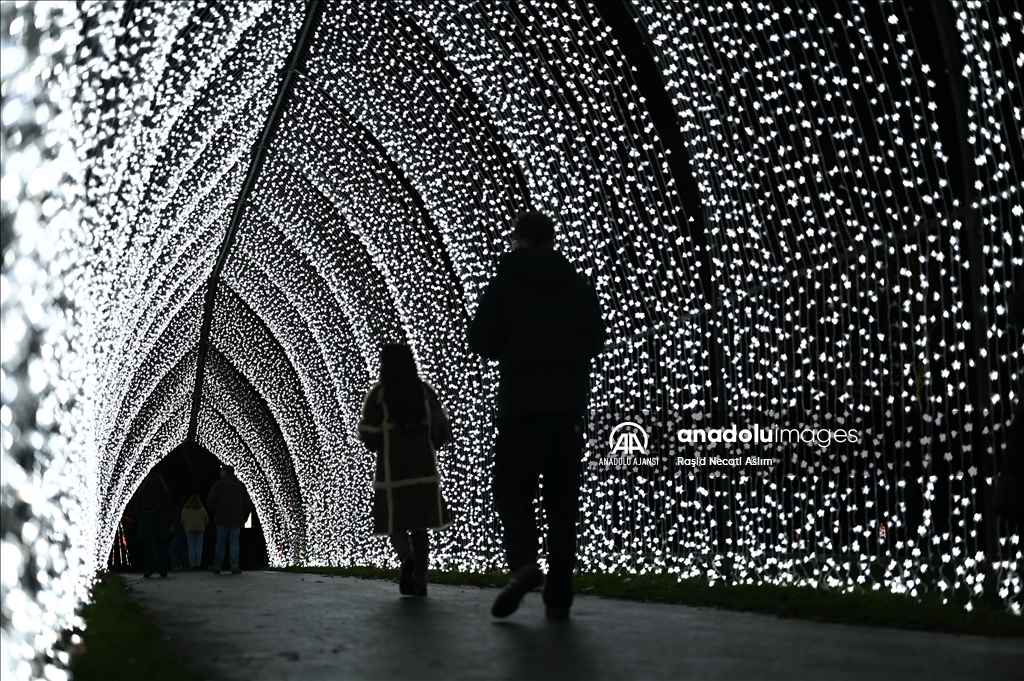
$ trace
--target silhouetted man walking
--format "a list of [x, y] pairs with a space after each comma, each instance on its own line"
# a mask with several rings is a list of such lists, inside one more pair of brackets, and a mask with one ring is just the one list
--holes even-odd
[[567, 619], [572, 601], [572, 576], [575, 565], [584, 416], [589, 402], [591, 360], [599, 354], [606, 337], [598, 297], [566, 258], [554, 250], [554, 222], [541, 212], [524, 212], [514, 222], [515, 249], [502, 258], [496, 275], [484, 292], [468, 331], [470, 349], [486, 358], [499, 360], [500, 381], [497, 398], [497, 430], [493, 490], [495, 507], [504, 527], [504, 544], [512, 578], [493, 604], [492, 615], [505, 618], [516, 610], [523, 596], [544, 580], [537, 564], [538, 533], [534, 507], [539, 475], [544, 477], [544, 502], [548, 523], [549, 572], [544, 591], [547, 618]]
[[226, 544], [229, 544], [229, 559], [232, 574], [240, 574], [239, 553], [239, 540], [241, 528], [253, 509], [250, 499], [242, 482], [237, 479], [232, 466], [226, 465], [220, 471], [221, 479], [212, 486], [207, 501], [207, 507], [216, 524], [217, 536], [214, 561], [211, 567], [212, 571], [219, 574], [224, 564]]

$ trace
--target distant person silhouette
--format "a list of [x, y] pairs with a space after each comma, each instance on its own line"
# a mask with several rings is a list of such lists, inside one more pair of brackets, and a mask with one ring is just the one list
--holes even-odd
[[168, 576], [168, 562], [167, 541], [169, 518], [172, 508], [168, 490], [162, 477], [155, 472], [151, 472], [144, 481], [137, 495], [136, 510], [138, 517], [138, 538], [142, 544], [143, 554], [143, 573], [145, 578], [151, 578], [155, 568], [163, 578]]
[[187, 560], [187, 540], [185, 531], [180, 521], [180, 515], [188, 497], [180, 496], [175, 503], [169, 518], [169, 534], [171, 538], [168, 548], [171, 572], [182, 571]]
[[441, 493], [440, 478], [436, 462], [436, 449], [451, 439], [450, 422], [433, 389], [420, 379], [411, 349], [405, 344], [391, 344], [384, 347], [380, 355], [380, 381], [374, 385], [366, 396], [358, 429], [359, 438], [376, 454], [372, 515], [375, 534], [389, 536], [401, 562], [400, 594], [425, 596], [427, 592], [426, 574], [429, 563], [429, 540], [426, 530], [443, 528], [450, 524], [450, 515]]
[[511, 578], [492, 606], [492, 615], [503, 618], [515, 612], [523, 596], [545, 580], [538, 566], [538, 531], [534, 507], [540, 475], [544, 478], [544, 502], [548, 524], [548, 575], [543, 594], [548, 619], [567, 619], [572, 602], [572, 576], [575, 566], [584, 417], [589, 403], [591, 360], [599, 354], [607, 336], [597, 295], [564, 256], [554, 250], [554, 221], [542, 212], [522, 212], [514, 221], [514, 250], [501, 258], [496, 274], [483, 293], [467, 334], [471, 350], [486, 358], [499, 360], [500, 381], [497, 394], [495, 458], [493, 485], [494, 505], [504, 528], [504, 542]]
[[197, 495], [192, 495], [186, 503], [180, 514], [181, 523], [186, 535], [189, 569], [198, 570], [201, 564], [205, 528], [209, 522], [209, 516]]
[[233, 466], [225, 465], [220, 470], [221, 478], [212, 487], [208, 496], [207, 505], [216, 525], [217, 537], [214, 561], [210, 569], [219, 575], [224, 564], [226, 548], [229, 544], [229, 554], [231, 574], [240, 574], [239, 557], [239, 539], [241, 528], [253, 509], [250, 499], [242, 482], [236, 478]]

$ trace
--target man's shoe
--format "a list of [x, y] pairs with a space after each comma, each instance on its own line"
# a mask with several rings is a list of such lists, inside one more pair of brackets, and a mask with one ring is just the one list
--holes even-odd
[[535, 562], [530, 562], [512, 574], [507, 584], [497, 597], [492, 607], [492, 616], [502, 618], [509, 616], [518, 609], [521, 599], [529, 592], [537, 588], [543, 582], [543, 575]]
[[427, 581], [425, 576], [420, 577], [415, 577], [415, 596], [420, 597], [425, 597], [427, 594]]
[[570, 611], [570, 607], [560, 608], [547, 606], [545, 610], [545, 615], [548, 620], [559, 621], [565, 621], [569, 619]]
[[242, 574], [242, 570], [236, 568], [231, 570], [231, 574]]
[[215, 574], [221, 574], [221, 569], [211, 568], [211, 572], [212, 572]]

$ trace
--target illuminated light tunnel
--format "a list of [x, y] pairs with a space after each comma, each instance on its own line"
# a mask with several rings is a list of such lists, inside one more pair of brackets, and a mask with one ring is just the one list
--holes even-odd
[[[406, 340], [455, 422], [454, 441], [440, 455], [441, 475], [456, 523], [436, 538], [435, 566], [467, 571], [501, 567], [500, 532], [488, 499], [497, 367], [468, 353], [465, 328], [508, 240], [511, 217], [527, 206], [556, 216], [559, 247], [598, 291], [612, 339], [595, 365], [581, 523], [580, 568], [593, 571], [660, 571], [730, 583], [872, 588], [992, 600], [1020, 613], [1020, 530], [994, 514], [995, 478], [1021, 388], [1021, 333], [1008, 320], [1014, 273], [1024, 267], [1023, 17], [1011, 3], [780, 5], [751, 2], [359, 2], [190, 2], [3, 6], [3, 618], [5, 679], [60, 672], [65, 660], [53, 646], [107, 555], [122, 512], [147, 471], [179, 444], [191, 439], [237, 469], [256, 503], [272, 564], [388, 564], [393, 558], [368, 521], [372, 458], [354, 436], [362, 398], [375, 379], [381, 344]], [[688, 466], [681, 459], [729, 452], [685, 446], [679, 432], [751, 426], [858, 431], [857, 443], [736, 445], [772, 465]], [[615, 464], [607, 434], [625, 419], [649, 432], [651, 462]]]

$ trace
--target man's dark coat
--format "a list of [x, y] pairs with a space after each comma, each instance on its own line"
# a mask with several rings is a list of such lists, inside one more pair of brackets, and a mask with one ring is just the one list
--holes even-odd
[[207, 509], [213, 517], [215, 524], [230, 527], [242, 527], [253, 509], [251, 502], [244, 485], [232, 472], [225, 475], [212, 486], [207, 501]]
[[564, 256], [551, 248], [533, 247], [516, 249], [502, 257], [496, 274], [482, 295], [474, 318], [468, 328], [470, 350], [486, 358], [499, 360], [500, 381], [497, 398], [497, 419], [503, 419], [534, 414], [584, 415], [589, 402], [591, 360], [601, 352], [606, 336], [600, 307], [596, 294]]

